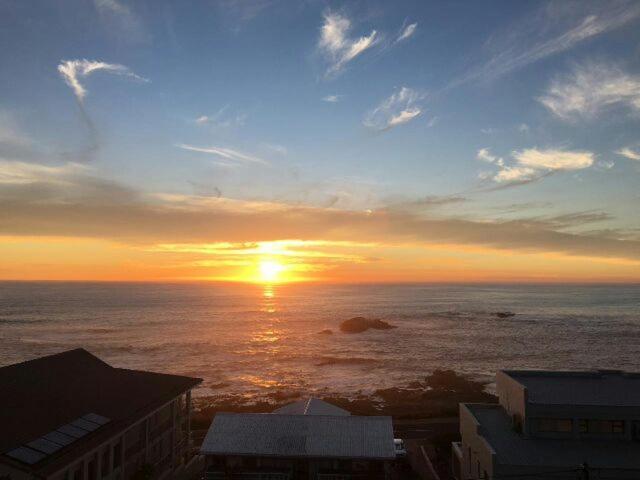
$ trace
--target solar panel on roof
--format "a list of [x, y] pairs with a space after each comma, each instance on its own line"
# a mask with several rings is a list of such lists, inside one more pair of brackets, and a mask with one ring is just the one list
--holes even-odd
[[42, 437], [43, 438], [51, 442], [53, 442], [59, 445], [64, 446], [68, 445], [75, 441], [75, 438], [56, 431], [52, 431]]
[[5, 454], [27, 464], [34, 464], [59, 450], [65, 446], [70, 445], [78, 439], [99, 428], [110, 421], [108, 418], [94, 413], [89, 413], [37, 439], [36, 439]]
[[85, 415], [82, 418], [100, 425], [103, 425], [109, 422], [110, 420], [109, 418], [93, 413], [89, 413]]
[[46, 454], [51, 454], [62, 448], [62, 446], [56, 443], [50, 441], [44, 438], [39, 438], [27, 444], [27, 446]]
[[77, 439], [82, 437], [89, 433], [88, 431], [82, 429], [69, 424], [63, 426], [58, 428], [57, 431], [58, 431], [73, 437]]
[[70, 423], [70, 425], [77, 427], [90, 432], [95, 430], [99, 428], [101, 426], [100, 425], [82, 418], [79, 418]]
[[22, 446], [6, 453], [6, 455], [18, 460], [29, 465], [34, 464], [46, 457], [46, 455], [42, 453], [32, 449]]

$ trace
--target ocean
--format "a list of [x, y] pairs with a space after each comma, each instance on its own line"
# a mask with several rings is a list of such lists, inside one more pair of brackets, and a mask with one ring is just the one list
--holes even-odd
[[[621, 369], [640, 372], [640, 285], [317, 285], [297, 284], [267, 286], [205, 283], [189, 284], [126, 283], [4, 282], [0, 284], [0, 366], [81, 346], [114, 366], [203, 377], [203, 385], [194, 392], [198, 397], [234, 395], [258, 399], [277, 391], [351, 395], [388, 387], [404, 386], [438, 368], [453, 369], [480, 379], [490, 379], [498, 369], [534, 368], [551, 369]], [[357, 334], [340, 333], [340, 321], [356, 316], [379, 318], [398, 327], [391, 330], [372, 330]], [[513, 316], [500, 319], [496, 312], [515, 312]], [[317, 333], [331, 328], [333, 335]]]

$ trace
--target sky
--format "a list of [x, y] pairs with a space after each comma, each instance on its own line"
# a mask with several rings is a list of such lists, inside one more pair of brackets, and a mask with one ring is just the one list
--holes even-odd
[[343, 1], [211, 0], [174, 2], [161, 0], [62, 0], [57, 2], [0, 0], [0, 280], [182, 280], [371, 282], [640, 282], [640, 3], [633, 1], [449, 1]]

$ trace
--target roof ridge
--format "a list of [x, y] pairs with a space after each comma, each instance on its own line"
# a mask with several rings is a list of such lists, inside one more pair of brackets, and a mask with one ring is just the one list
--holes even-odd
[[303, 414], [305, 415], [307, 414], [309, 409], [311, 405], [311, 400], [312, 402], [313, 397], [309, 397], [306, 402], [305, 407]]
[[78, 354], [82, 354], [90, 357], [94, 360], [108, 367], [113, 368], [113, 367], [95, 355], [84, 348], [80, 347], [77, 348], [63, 351], [40, 357], [29, 359], [21, 362], [15, 363], [9, 365], [1, 366], [0, 370], [23, 366], [36, 363], [40, 363], [58, 359]]
[[158, 376], [169, 377], [187, 379], [194, 380], [202, 382], [203, 380], [202, 378], [170, 373], [159, 372], [155, 371], [134, 369], [119, 367], [111, 367], [115, 370], [127, 372], [131, 372], [140, 374], [140, 373], [148, 375], [156, 375]]

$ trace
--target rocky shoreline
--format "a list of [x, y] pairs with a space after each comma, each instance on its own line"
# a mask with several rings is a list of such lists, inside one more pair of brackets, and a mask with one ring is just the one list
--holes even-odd
[[[405, 386], [377, 390], [372, 394], [357, 393], [349, 396], [339, 394], [313, 395], [349, 411], [355, 415], [389, 415], [397, 419], [409, 419], [457, 416], [459, 402], [496, 402], [497, 398], [486, 390], [487, 382], [475, 380], [451, 370], [437, 370], [421, 379]], [[304, 391], [293, 391], [277, 390], [269, 393], [258, 399], [241, 395], [228, 394], [212, 397], [196, 397], [193, 419], [194, 425], [204, 428], [209, 425], [216, 412], [239, 412], [268, 413], [279, 407], [307, 396]]]

